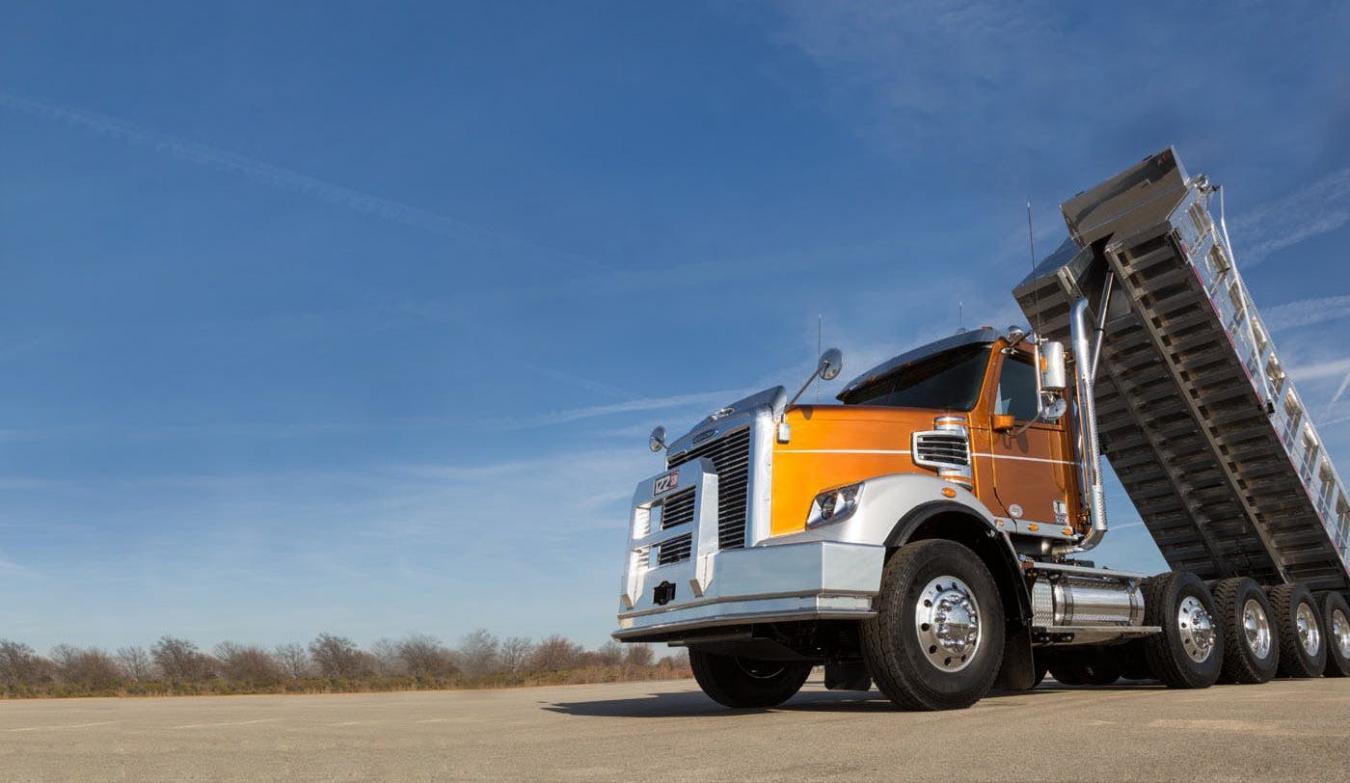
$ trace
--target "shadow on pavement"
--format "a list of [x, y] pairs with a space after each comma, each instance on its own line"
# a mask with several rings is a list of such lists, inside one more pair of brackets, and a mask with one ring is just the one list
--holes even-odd
[[[735, 710], [722, 707], [697, 690], [666, 693], [655, 693], [639, 698], [548, 703], [542, 707], [546, 711], [575, 716], [647, 718], [666, 718], [728, 716], [767, 711], [753, 709]], [[894, 712], [897, 708], [877, 691], [868, 692], [848, 691], [807, 691], [798, 694], [786, 703], [773, 709], [783, 711], [832, 712]], [[1059, 693], [1083, 691], [1145, 691], [1162, 688], [1158, 683], [1123, 683], [1107, 686], [1068, 686], [1050, 681], [1030, 691], [994, 691], [984, 698], [994, 700], [1014, 696], [1037, 698]]]

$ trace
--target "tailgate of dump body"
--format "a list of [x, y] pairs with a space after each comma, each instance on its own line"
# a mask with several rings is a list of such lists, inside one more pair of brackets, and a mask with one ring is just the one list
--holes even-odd
[[[1208, 209], [1217, 192], [1203, 177], [1190, 178], [1170, 148], [1063, 204], [1071, 239], [1038, 266], [1013, 292], [1034, 330], [1050, 339], [1067, 340], [1069, 306], [1075, 298], [1087, 296], [1096, 322], [1105, 307], [1103, 345], [1096, 384], [1097, 416], [1102, 448], [1170, 566], [1209, 578], [1245, 574], [1266, 583], [1301, 580], [1320, 590], [1350, 587], [1350, 501], [1246, 291], [1222, 225]], [[1108, 278], [1112, 280], [1109, 300], [1102, 304]]]

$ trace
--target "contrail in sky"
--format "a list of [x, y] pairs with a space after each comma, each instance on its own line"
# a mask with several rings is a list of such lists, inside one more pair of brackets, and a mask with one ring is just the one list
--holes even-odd
[[180, 159], [234, 173], [278, 189], [296, 193], [377, 218], [460, 240], [466, 240], [482, 245], [509, 245], [567, 259], [607, 270], [601, 263], [569, 253], [539, 246], [529, 241], [489, 231], [416, 207], [329, 182], [292, 170], [217, 147], [175, 138], [114, 117], [22, 97], [5, 90], [0, 90], [0, 107], [34, 116], [58, 121], [132, 144], [168, 154]]

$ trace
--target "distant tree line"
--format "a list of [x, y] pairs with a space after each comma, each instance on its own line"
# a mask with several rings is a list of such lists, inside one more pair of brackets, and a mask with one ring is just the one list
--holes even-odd
[[346, 638], [324, 632], [307, 644], [289, 643], [271, 649], [225, 641], [206, 653], [189, 640], [166, 635], [149, 647], [129, 646], [110, 652], [94, 647], [56, 646], [44, 657], [24, 643], [0, 640], [0, 695], [8, 697], [45, 696], [319, 692], [464, 688], [658, 679], [690, 676], [685, 653], [658, 657], [648, 645], [620, 645], [612, 640], [591, 651], [559, 634], [537, 641], [522, 637], [500, 638], [481, 628], [466, 635], [453, 647], [431, 636], [412, 634], [400, 640], [382, 639], [364, 649]]

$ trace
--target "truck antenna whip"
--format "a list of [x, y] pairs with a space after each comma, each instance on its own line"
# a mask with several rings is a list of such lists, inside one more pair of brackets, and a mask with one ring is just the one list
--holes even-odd
[[[1028, 233], [1030, 252], [1031, 271], [1034, 276], [1037, 265], [1034, 237], [1034, 229], [1032, 217], [1032, 208], [1030, 200], [1028, 198], [1026, 205]], [[1038, 289], [1033, 287], [1033, 310], [1036, 315], [1036, 322], [1033, 326], [1038, 339], [1040, 338], [1041, 316], [1038, 304]]]

